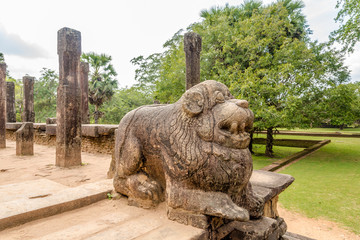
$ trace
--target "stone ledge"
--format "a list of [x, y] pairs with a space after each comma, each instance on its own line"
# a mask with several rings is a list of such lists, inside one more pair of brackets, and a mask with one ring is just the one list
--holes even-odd
[[[2, 202], [0, 206], [0, 231], [6, 228], [12, 227], [31, 221], [50, 216], [82, 207], [107, 198], [107, 193], [111, 192], [113, 188], [112, 180], [105, 180], [97, 182], [81, 185], [77, 187], [60, 190], [52, 194], [39, 196], [31, 198], [22, 197], [11, 201]], [[4, 184], [3, 188], [7, 186]]]
[[[118, 125], [104, 124], [82, 124], [82, 136], [91, 137], [107, 136], [110, 135], [114, 134], [114, 132], [118, 127]], [[47, 135], [54, 136], [56, 135], [56, 124], [34, 123], [34, 129], [40, 130], [41, 131], [45, 131]], [[15, 123], [6, 123], [6, 130], [15, 131], [19, 129], [22, 125], [22, 122], [17, 122]]]
[[286, 174], [282, 174], [265, 171], [259, 170], [254, 170], [250, 179], [250, 183], [252, 184], [253, 190], [253, 191], [261, 197], [266, 202], [270, 200], [281, 193], [283, 191], [295, 180], [292, 176]]

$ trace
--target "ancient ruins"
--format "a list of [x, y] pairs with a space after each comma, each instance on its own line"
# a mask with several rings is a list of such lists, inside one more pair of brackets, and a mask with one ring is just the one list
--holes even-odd
[[20, 156], [29, 155], [34, 155], [34, 130], [33, 123], [31, 122], [24, 122], [21, 127], [21, 128], [16, 131], [16, 155]]
[[188, 89], [194, 86], [199, 83], [200, 83], [200, 56], [202, 45], [202, 40], [200, 35], [196, 33], [192, 32], [189, 32], [184, 35], [184, 46], [186, 65], [186, 89]]
[[22, 119], [23, 122], [35, 122], [34, 102], [34, 83], [35, 77], [25, 76], [23, 78], [23, 101], [24, 109]]
[[16, 122], [16, 118], [15, 101], [15, 86], [14, 82], [6, 82], [6, 114], [7, 122]]
[[6, 75], [6, 64], [4, 63], [0, 63], [0, 148], [5, 148], [6, 146], [6, 140], [5, 136], [6, 130], [6, 85], [5, 81]]
[[81, 100], [79, 78], [79, 73], [81, 49], [81, 32], [68, 28], [63, 28], [58, 31], [58, 44], [59, 66], [59, 84], [57, 92], [57, 108], [56, 151], [56, 165], [62, 167], [80, 166], [81, 164]]

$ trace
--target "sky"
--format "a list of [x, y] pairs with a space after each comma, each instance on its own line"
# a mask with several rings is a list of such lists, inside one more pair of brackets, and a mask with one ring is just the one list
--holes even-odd
[[[130, 63], [131, 59], [140, 55], [147, 56], [154, 53], [163, 51], [162, 45], [168, 40], [180, 29], [184, 29], [194, 22], [201, 21], [200, 14], [201, 10], [208, 9], [214, 6], [224, 6], [227, 2], [231, 5], [240, 5], [242, 0], [181, 0], [176, 1], [162, 0], [106, 0], [102, 1], [88, 0], [10, 0], [0, 0], [1, 5], [0, 24], [0, 51], [4, 54], [10, 75], [18, 80], [27, 74], [38, 78], [43, 67], [58, 71], [57, 38], [57, 31], [64, 27], [72, 28], [81, 32], [82, 42], [82, 52], [86, 53], [92, 51], [98, 53], [104, 53], [112, 56], [112, 62], [118, 75], [117, 77], [120, 87], [130, 86], [135, 83], [135, 67]], [[338, 12], [335, 8], [336, 0], [304, 0], [305, 7], [303, 12], [307, 18], [310, 27], [313, 31], [312, 38], [323, 42], [328, 40], [328, 34], [338, 27], [333, 20]], [[358, 43], [357, 50], [352, 54], [346, 56], [345, 64], [350, 68], [353, 81], [360, 81], [360, 48]], [[271, 3], [271, 0], [263, 0], [265, 4]]]

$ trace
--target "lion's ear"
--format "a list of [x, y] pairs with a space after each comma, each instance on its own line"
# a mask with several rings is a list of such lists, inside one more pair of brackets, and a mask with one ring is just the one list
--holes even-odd
[[193, 117], [201, 113], [203, 109], [204, 105], [204, 97], [202, 93], [198, 91], [194, 90], [187, 90], [189, 91], [185, 92], [182, 104], [183, 110], [191, 117]]

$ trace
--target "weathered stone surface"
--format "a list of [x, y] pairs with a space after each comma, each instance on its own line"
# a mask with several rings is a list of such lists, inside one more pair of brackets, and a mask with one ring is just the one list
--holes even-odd
[[34, 102], [34, 83], [35, 77], [25, 76], [23, 78], [23, 103], [24, 107], [22, 119], [23, 122], [35, 122]]
[[285, 234], [287, 228], [286, 224], [282, 218], [273, 219], [271, 218], [264, 217], [257, 220], [253, 220], [246, 222], [233, 221], [225, 225], [214, 231], [209, 234], [210, 235], [212, 234], [213, 239], [224, 239], [222, 238], [237, 240], [275, 240], [280, 239], [281, 236]]
[[80, 82], [81, 100], [81, 115], [82, 123], [85, 124], [89, 124], [90, 122], [89, 110], [88, 101], [88, 80], [89, 68], [89, 64], [84, 62], [81, 62], [80, 65], [80, 74], [79, 78]]
[[15, 86], [14, 82], [6, 82], [6, 88], [7, 86], [6, 93], [6, 102], [7, 122], [16, 122], [16, 118], [15, 101]]
[[19, 130], [17, 129], [21, 128], [22, 124], [22, 122], [16, 122], [14, 123], [6, 123], [6, 129], [9, 130]]
[[33, 123], [31, 122], [26, 122], [22, 124], [21, 128], [16, 131], [16, 155], [20, 156], [25, 155], [33, 155], [34, 153], [34, 132]]
[[45, 131], [46, 129], [46, 124], [44, 123], [34, 123], [33, 125], [35, 130], [36, 129], [41, 131]]
[[81, 35], [79, 31], [67, 28], [63, 28], [58, 31], [58, 44], [59, 66], [59, 85], [57, 91], [57, 111], [56, 150], [56, 165], [62, 167], [81, 166], [81, 108], [80, 110], [81, 99], [79, 81], [79, 70], [81, 50]]
[[[51, 186], [55, 186], [52, 191], [41, 191], [41, 192], [43, 196], [38, 197], [35, 195], [31, 195], [31, 197], [16, 197], [9, 201], [1, 202], [0, 207], [0, 231], [6, 228], [22, 224], [27, 222], [61, 213], [63, 212], [73, 210], [107, 198], [107, 193], [110, 193], [112, 189], [111, 181], [105, 180], [98, 182], [81, 185], [73, 188], [66, 188], [62, 189], [60, 185], [55, 183], [51, 184], [51, 181], [47, 180]], [[8, 190], [8, 186], [7, 185], [0, 187], [0, 193]], [[38, 180], [34, 180], [33, 183], [36, 187]], [[25, 187], [33, 184], [31, 183], [25, 183]], [[20, 183], [20, 185], [24, 185], [24, 183]], [[24, 196], [28, 195], [26, 192]]]
[[255, 170], [252, 175], [250, 179], [250, 181], [253, 187], [254, 192], [258, 195], [266, 202], [271, 199], [278, 195], [288, 187], [294, 180], [295, 179], [291, 176], [286, 174], [282, 174], [270, 172], [259, 170]]
[[47, 118], [46, 120], [46, 124], [56, 124], [57, 119], [55, 118]]
[[252, 160], [248, 147], [250, 140], [248, 131], [252, 128], [253, 118], [253, 113], [249, 110], [247, 101], [234, 99], [225, 85], [214, 81], [205, 81], [188, 90], [177, 103], [166, 105], [152, 105], [139, 108], [128, 113], [121, 121], [117, 132], [115, 150], [115, 168], [114, 187], [118, 192], [128, 196], [130, 203], [136, 203], [140, 206], [149, 207], [165, 200], [165, 190], [167, 206], [173, 209], [187, 211], [192, 214], [218, 216], [223, 218], [244, 221], [249, 220], [249, 215], [254, 218], [261, 217], [263, 204], [259, 198], [252, 194], [252, 188], [249, 182], [252, 171]]
[[200, 83], [200, 54], [202, 46], [202, 40], [200, 35], [196, 33], [192, 32], [189, 32], [184, 35], [184, 48], [186, 60], [186, 88], [187, 90], [199, 83]]
[[6, 77], [6, 64], [4, 63], [0, 63], [0, 148], [5, 148], [6, 146], [6, 85], [5, 81]]

